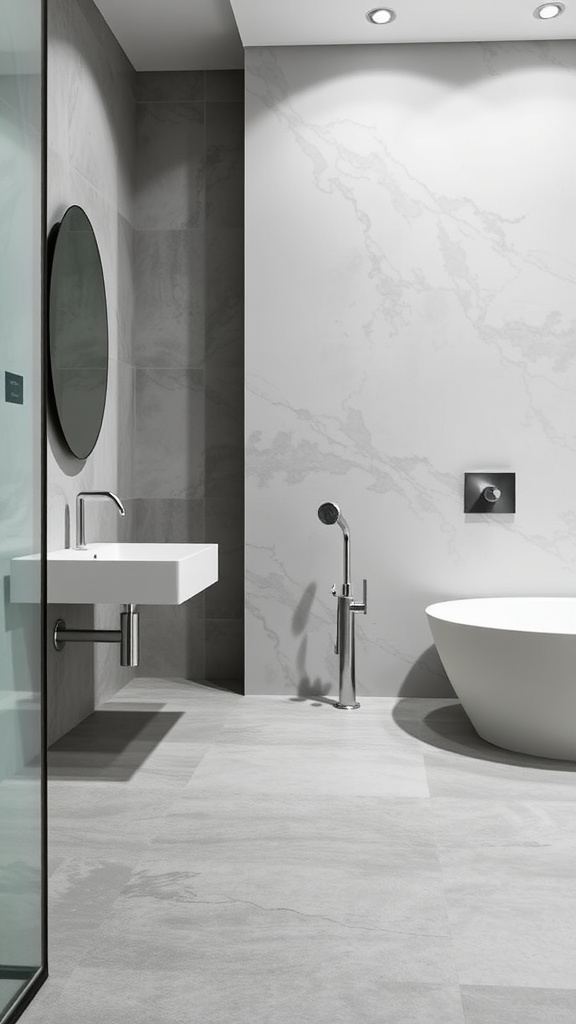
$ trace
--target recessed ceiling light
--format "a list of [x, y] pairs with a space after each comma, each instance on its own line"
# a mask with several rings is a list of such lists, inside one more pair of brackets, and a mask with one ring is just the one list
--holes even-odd
[[396, 14], [393, 10], [384, 8], [379, 8], [369, 11], [366, 15], [366, 17], [371, 23], [381, 25], [389, 23], [396, 19]]
[[565, 8], [564, 4], [559, 2], [552, 3], [546, 3], [538, 7], [533, 13], [535, 18], [546, 20], [552, 19], [558, 16], [564, 12]]

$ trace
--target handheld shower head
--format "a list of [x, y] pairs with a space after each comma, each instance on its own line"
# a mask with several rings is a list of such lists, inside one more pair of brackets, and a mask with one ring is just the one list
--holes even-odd
[[338, 524], [343, 532], [344, 538], [344, 579], [343, 592], [344, 596], [349, 596], [350, 592], [350, 535], [348, 525], [342, 514], [339, 506], [333, 502], [325, 502], [320, 505], [318, 509], [318, 517], [324, 525], [331, 525]]
[[324, 502], [318, 509], [318, 516], [321, 522], [325, 525], [333, 525], [338, 522], [341, 517], [341, 512], [339, 506], [332, 502]]

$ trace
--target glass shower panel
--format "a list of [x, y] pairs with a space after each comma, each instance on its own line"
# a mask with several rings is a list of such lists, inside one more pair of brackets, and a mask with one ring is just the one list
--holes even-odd
[[[41, 0], [0, 0], [0, 1023], [15, 1019], [45, 974], [43, 864], [42, 592], [41, 579], [42, 519], [42, 254], [43, 250], [42, 67], [43, 16]], [[10, 595], [10, 568], [13, 557], [38, 554], [36, 587], [28, 604], [15, 604]]]

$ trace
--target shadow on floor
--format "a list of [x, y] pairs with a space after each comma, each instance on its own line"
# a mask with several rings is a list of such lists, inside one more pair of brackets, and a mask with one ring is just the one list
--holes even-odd
[[60, 779], [72, 780], [105, 778], [116, 781], [127, 781], [137, 772], [182, 716], [183, 712], [174, 712], [143, 710], [131, 710], [111, 711], [107, 710], [94, 712], [50, 747], [48, 755], [49, 771]]
[[208, 689], [213, 689], [226, 692], [229, 692], [243, 696], [245, 692], [245, 685], [243, 680], [226, 680], [224, 681], [202, 681], [201, 685]]
[[430, 711], [428, 702], [418, 699], [405, 698], [398, 701], [392, 713], [394, 721], [402, 730], [415, 738], [436, 748], [457, 753], [463, 756], [496, 763], [520, 766], [540, 770], [551, 770], [569, 772], [576, 772], [576, 763], [538, 757], [506, 750], [489, 743], [479, 736], [459, 702], [447, 703]]

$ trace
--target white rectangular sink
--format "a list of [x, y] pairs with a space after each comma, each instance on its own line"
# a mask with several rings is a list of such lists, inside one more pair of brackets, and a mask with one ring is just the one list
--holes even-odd
[[[179, 605], [218, 581], [218, 544], [173, 544], [167, 543], [149, 544], [111, 543], [90, 545], [87, 550], [67, 549], [48, 553], [47, 570], [48, 604], [130, 604]], [[11, 560], [11, 601], [18, 603], [27, 603], [38, 600], [38, 555], [33, 555]]]

